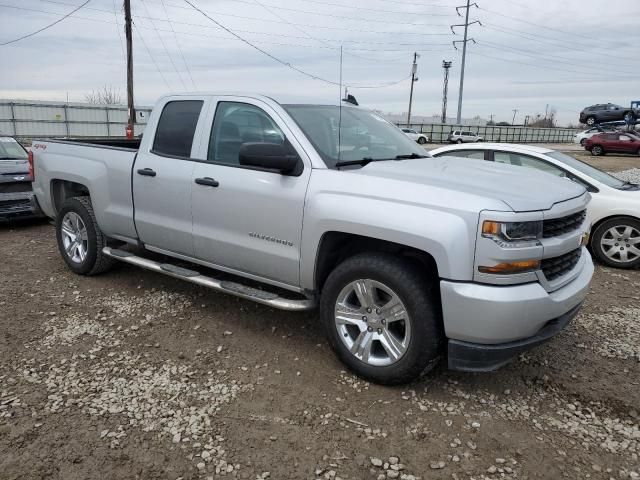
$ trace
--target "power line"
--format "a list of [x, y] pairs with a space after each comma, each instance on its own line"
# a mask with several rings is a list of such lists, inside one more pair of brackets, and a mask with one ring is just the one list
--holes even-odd
[[139, 30], [136, 24], [134, 22], [134, 30], [138, 37], [141, 41], [149, 56], [156, 69], [161, 77], [167, 88], [167, 90], [171, 91], [171, 88], [169, 84], [161, 70], [152, 53]]
[[[497, 44], [483, 40], [476, 42], [480, 45], [499, 50], [509, 50], [520, 53], [535, 59], [539, 57], [542, 61], [551, 62], [555, 64], [560, 63], [565, 65], [581, 67], [585, 64], [581, 63], [575, 63], [564, 57], [552, 55], [552, 54], [545, 55], [534, 51], [503, 45]], [[638, 75], [635, 73], [617, 69], [615, 73], [622, 73], [630, 75]], [[592, 74], [594, 71], [583, 71], [584, 74]]]
[[189, 77], [192, 85], [197, 91], [197, 87], [192, 75], [189, 67], [183, 52], [181, 46], [174, 28], [169, 16], [165, 5], [164, 0], [161, 0], [162, 6], [166, 17], [173, 34], [175, 42]]
[[22, 36], [6, 42], [0, 43], [0, 46], [4, 46], [9, 45], [33, 36], [52, 27], [61, 22], [88, 4], [92, 0], [86, 0], [86, 1], [74, 9], [57, 20], [46, 26], [28, 34]]
[[118, 18], [119, 18], [116, 4], [116, 0], [112, 0], [114, 17], [116, 25], [116, 28], [118, 35], [122, 51], [123, 57], [123, 59], [126, 58], [126, 54], [125, 50], [124, 43], [120, 29], [120, 26]]
[[499, 26], [483, 20], [483, 27], [486, 28], [510, 35], [519, 37], [546, 45], [550, 45], [558, 48], [562, 48], [567, 50], [595, 55], [605, 56], [609, 58], [616, 58], [622, 60], [628, 61], [628, 57], [623, 57], [611, 54], [610, 49], [606, 49], [606, 53], [596, 52], [593, 50], [601, 47], [594, 47], [587, 49], [566, 45], [563, 40], [558, 39], [558, 42], [542, 39], [533, 34], [531, 34], [507, 27], [503, 26]]
[[478, 7], [482, 10], [507, 19], [513, 20], [547, 30], [557, 32], [567, 36], [571, 36], [592, 41], [594, 41], [592, 37], [575, 33], [566, 32], [566, 31], [547, 26], [548, 25], [539, 24], [519, 18], [503, 14], [499, 12], [484, 8]]
[[[450, 32], [441, 33], [433, 32], [386, 31], [380, 31], [368, 29], [360, 29], [352, 27], [339, 27], [323, 25], [317, 25], [283, 21], [271, 20], [270, 23], [293, 24], [302, 27], [353, 32], [359, 32], [371, 34], [390, 35], [397, 36], [404, 35], [427, 36], [451, 36]], [[246, 16], [219, 12], [215, 12], [215, 15], [246, 20], [255, 20], [264, 23], [264, 18]], [[172, 23], [177, 24], [207, 28], [216, 28], [215, 26], [176, 21]], [[73, 6], [73, 4], [57, 0], [38, 0], [42, 2], [63, 5]], [[189, 10], [189, 7], [164, 2], [170, 7]], [[148, 17], [137, 15], [138, 18], [151, 19], [162, 22], [166, 22], [167, 20], [155, 17]], [[1, 5], [6, 7], [32, 11], [45, 11], [6, 5]], [[102, 9], [88, 7], [85, 9], [109, 13], [109, 11]], [[428, 25], [434, 27], [448, 27], [448, 25]], [[252, 33], [244, 30], [236, 29], [236, 31], [247, 33]], [[145, 0], [148, 2], [153, 3], [153, 0]], [[47, 13], [58, 14], [55, 12], [44, 12]]]
[[[308, 15], [329, 17], [349, 20], [353, 20], [358, 22], [377, 23], [391, 24], [408, 25], [424, 27], [446, 27], [449, 25], [441, 24], [433, 24], [416, 22], [398, 21], [392, 21], [385, 19], [369, 19], [365, 18], [341, 15], [311, 11], [307, 10], [269, 5], [270, 6], [278, 10], [290, 11], [298, 13], [303, 13]], [[239, 15], [224, 14], [216, 12], [215, 14], [241, 18], [246, 18], [263, 21], [265, 19], [237, 16]], [[185, 7], [167, 2], [166, 4], [173, 7], [186, 9], [188, 7]], [[250, 0], [231, 0], [236, 2], [253, 4]]]
[[[188, 0], [183, 0], [195, 10], [199, 12], [208, 19], [247, 45], [275, 61], [305, 76], [331, 85], [342, 86], [340, 83], [309, 73], [275, 56], [263, 49], [255, 45], [216, 20], [210, 16]], [[401, 82], [405, 79], [378, 85], [380, 87], [390, 86]], [[375, 85], [366, 86], [349, 85], [353, 88], [379, 88]]]
[[[301, 48], [313, 48], [337, 50], [340, 47], [317, 45], [310, 45], [291, 43], [274, 42], [266, 40], [254, 40], [254, 42], [264, 44]], [[349, 51], [362, 51], [379, 53], [384, 52], [405, 52], [414, 51], [416, 48], [408, 49], [371, 48], [355, 47], [349, 47]], [[213, 38], [232, 40], [232, 37], [225, 36], [191, 32], [176, 31], [176, 34], [196, 37]], [[0, 4], [0, 8], [9, 8], [24, 11], [48, 14], [51, 15], [58, 15], [58, 13], [45, 10], [22, 7]], [[74, 15], [70, 18], [74, 19], [114, 25], [115, 22], [103, 19]], [[174, 21], [174, 23], [179, 23], [187, 25], [198, 26], [218, 30], [222, 30], [213, 25], [205, 25]], [[449, 50], [420, 48], [416, 50], [420, 53], [434, 52], [443, 53]], [[240, 32], [272, 36], [287, 36], [280, 34], [274, 34], [266, 32], [257, 32], [241, 30], [236, 30]], [[423, 43], [421, 44], [411, 44], [412, 46], [417, 45], [433, 46], [442, 45], [450, 45], [445, 43], [431, 44]], [[137, 25], [137, 30], [154, 30], [153, 28], [141, 25]], [[137, 15], [135, 19], [145, 19], [149, 17], [143, 15]], [[171, 33], [170, 30], [159, 28], [157, 29], [162, 32]], [[383, 60], [374, 60], [378, 62], [387, 63], [387, 59]], [[47, 0], [53, 3], [62, 3], [60, 2], [52, 2], [52, 0]], [[300, 37], [288, 36], [292, 38], [302, 38]], [[109, 13], [111, 12], [107, 10], [100, 10]], [[385, 44], [385, 42], [373, 42], [378, 43]]]
[[[182, 85], [184, 90], [187, 90], [186, 85], [179, 71], [176, 66], [174, 61], [164, 41], [153, 20], [150, 20], [152, 26], [155, 31], [158, 38], [171, 64], [177, 75], [179, 80]], [[139, 1], [143, 6], [148, 16], [150, 16], [148, 9], [144, 0]]]
[[[367, 7], [355, 7], [351, 5], [347, 5], [319, 0], [301, 0], [308, 3], [309, 3], [353, 9], [355, 8], [359, 11], [366, 11], [380, 13], [387, 13], [405, 15], [426, 15], [444, 17], [452, 15], [450, 14], [438, 14], [422, 12], [379, 9]], [[446, 5], [422, 5], [437, 8], [450, 8]], [[245, 1], [243, 0], [232, 0], [235, 1]]]

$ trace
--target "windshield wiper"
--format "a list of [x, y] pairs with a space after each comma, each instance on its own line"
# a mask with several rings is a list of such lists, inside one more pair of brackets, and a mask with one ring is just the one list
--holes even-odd
[[427, 155], [422, 155], [415, 153], [410, 153], [412, 154], [399, 155], [395, 156], [396, 161], [397, 160], [408, 159], [429, 158]]
[[354, 165], [360, 165], [364, 166], [371, 162], [372, 161], [376, 161], [381, 160], [383, 159], [374, 160], [373, 158], [369, 157], [364, 157], [364, 158], [357, 160], [353, 160], [337, 162], [335, 165], [335, 167], [349, 166]]

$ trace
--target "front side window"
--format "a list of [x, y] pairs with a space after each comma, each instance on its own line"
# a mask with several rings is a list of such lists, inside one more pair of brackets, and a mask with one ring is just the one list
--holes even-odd
[[190, 158], [193, 141], [198, 120], [203, 104], [202, 100], [182, 100], [168, 102], [164, 107], [159, 120], [153, 145], [153, 152], [158, 154], [186, 158]]
[[285, 140], [284, 134], [268, 114], [258, 107], [249, 104], [236, 102], [220, 102], [217, 107], [210, 137], [207, 159], [212, 162], [234, 165], [239, 165], [239, 152], [242, 144], [255, 142], [262, 143], [284, 144]]

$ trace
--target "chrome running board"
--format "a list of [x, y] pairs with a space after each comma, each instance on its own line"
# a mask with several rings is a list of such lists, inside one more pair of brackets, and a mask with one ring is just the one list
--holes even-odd
[[228, 280], [220, 280], [200, 274], [199, 272], [170, 264], [157, 262], [146, 258], [141, 257], [127, 251], [108, 247], [104, 247], [102, 251], [105, 255], [121, 261], [199, 285], [215, 290], [283, 310], [296, 311], [315, 309], [316, 303], [314, 299], [308, 298], [296, 300], [282, 297], [275, 293], [269, 292]]

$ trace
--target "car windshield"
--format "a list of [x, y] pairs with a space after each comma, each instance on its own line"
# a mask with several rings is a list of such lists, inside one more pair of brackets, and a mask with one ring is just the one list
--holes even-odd
[[28, 159], [28, 154], [25, 150], [14, 138], [10, 137], [0, 137], [0, 159]]
[[375, 113], [358, 108], [317, 105], [282, 105], [306, 135], [329, 168], [334, 168], [338, 162], [368, 160], [372, 161], [394, 159], [399, 157], [408, 158], [428, 157], [427, 152], [395, 126]]
[[605, 172], [563, 153], [556, 151], [551, 151], [553, 152], [546, 153], [546, 155], [559, 161], [566, 165], [575, 169], [589, 177], [603, 184], [613, 188], [619, 188], [624, 186], [625, 182], [614, 177]]

